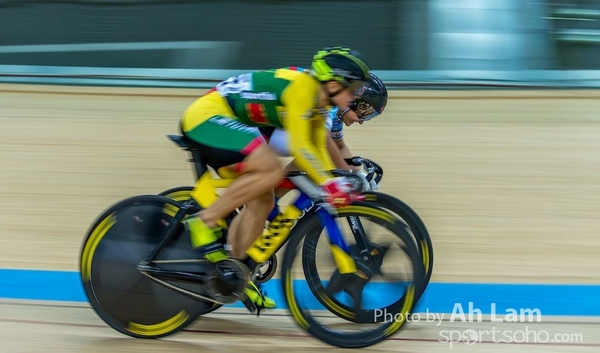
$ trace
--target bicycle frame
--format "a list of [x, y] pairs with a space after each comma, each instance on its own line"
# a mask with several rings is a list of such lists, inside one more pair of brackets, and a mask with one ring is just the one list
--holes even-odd
[[[257, 240], [250, 247], [246, 254], [257, 264], [264, 263], [284, 245], [298, 221], [310, 212], [316, 212], [322, 224], [327, 231], [333, 256], [340, 273], [351, 273], [356, 271], [356, 265], [353, 258], [349, 253], [349, 249], [332, 214], [336, 212], [326, 205], [314, 203], [320, 191], [316, 185], [309, 180], [305, 172], [290, 172], [281, 184], [283, 188], [299, 190], [299, 196], [271, 220], [269, 226]], [[212, 178], [211, 173], [198, 150], [191, 146], [184, 136], [176, 135], [167, 135], [171, 140], [181, 148], [189, 152], [192, 157], [188, 161], [193, 163], [197, 182], [191, 194], [191, 199], [183, 203], [179, 211], [173, 214], [173, 219], [165, 231], [163, 238], [141, 263], [139, 268], [148, 269], [160, 251], [176, 234], [177, 225], [185, 218], [187, 211], [194, 207], [196, 202], [201, 208], [207, 208], [219, 198], [217, 190], [226, 188], [236, 179], [230, 178]], [[369, 251], [368, 242], [362, 226], [355, 217], [351, 217], [348, 221], [354, 233], [358, 246]], [[225, 220], [220, 220], [217, 225], [227, 229]]]
[[[281, 184], [281, 187], [292, 190], [298, 190], [299, 194], [292, 203], [288, 205], [270, 221], [269, 225], [247, 251], [247, 255], [257, 264], [266, 262], [284, 245], [298, 221], [310, 212], [316, 212], [321, 222], [327, 231], [334, 259], [341, 273], [351, 273], [357, 270], [355, 264], [349, 253], [349, 249], [332, 215], [333, 210], [324, 205], [314, 201], [319, 190], [308, 178], [307, 174], [303, 172], [291, 172]], [[190, 195], [203, 208], [208, 207], [219, 198], [217, 189], [227, 188], [235, 179], [217, 179], [212, 177], [209, 171], [206, 171], [198, 180], [194, 189]]]

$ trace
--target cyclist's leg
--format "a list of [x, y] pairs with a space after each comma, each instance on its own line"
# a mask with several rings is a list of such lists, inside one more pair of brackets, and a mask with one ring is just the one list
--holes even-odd
[[[231, 117], [215, 116], [190, 129], [184, 131], [185, 135], [203, 147], [202, 152], [210, 156], [210, 160], [221, 165], [228, 165], [235, 164], [239, 176], [223, 193], [219, 199], [209, 207], [201, 211], [197, 215], [204, 224], [196, 224], [200, 227], [192, 230], [192, 242], [194, 246], [201, 247], [214, 242], [216, 238], [210, 234], [218, 231], [217, 222], [225, 217], [238, 207], [250, 203], [249, 211], [255, 220], [265, 214], [262, 223], [263, 227], [251, 229], [246, 228], [245, 237], [256, 238], [262, 231], [268, 213], [272, 207], [272, 190], [283, 179], [283, 173], [276, 156], [266, 144], [264, 139], [257, 129], [247, 126]], [[235, 242], [236, 234], [230, 234]], [[217, 262], [221, 257], [214, 258]]]
[[[275, 198], [279, 199], [285, 196], [289, 191], [289, 189], [278, 187], [277, 186], [274, 190], [274, 194]], [[298, 171], [300, 170], [293, 161], [291, 161], [283, 168], [284, 174], [286, 174], [293, 171]]]
[[[251, 201], [255, 201], [260, 197], [260, 203], [268, 208], [267, 213], [272, 207], [272, 190], [280, 183], [283, 176], [283, 172], [275, 154], [270, 150], [266, 144], [261, 143], [248, 153], [241, 162], [238, 171], [240, 175], [224, 192], [222, 196], [209, 208], [204, 211], [204, 219], [211, 224], [216, 224], [216, 221], [227, 215], [236, 208], [244, 204], [248, 207]], [[266, 219], [266, 214], [263, 221], [263, 227]]]
[[[201, 152], [209, 157], [209, 164], [217, 170], [225, 166], [234, 165], [239, 176], [223, 193], [219, 199], [209, 207], [199, 212], [196, 217], [190, 217], [187, 222], [192, 240], [192, 244], [203, 251], [209, 261], [219, 261], [230, 256], [223, 248], [214, 245], [222, 233], [216, 222], [229, 214], [236, 208], [246, 204], [244, 208], [246, 215], [244, 220], [250, 222], [242, 229], [234, 230], [230, 229], [228, 237], [229, 242], [239, 249], [239, 242], [251, 244], [263, 231], [266, 218], [273, 206], [273, 188], [278, 185], [283, 177], [282, 169], [275, 155], [267, 145], [264, 139], [257, 129], [249, 127], [230, 117], [214, 116], [191, 128], [183, 129], [185, 135], [197, 143]], [[275, 307], [275, 302], [261, 294], [260, 289], [250, 281], [245, 292], [256, 307]]]
[[230, 225], [228, 233], [228, 242], [231, 247], [231, 251], [233, 256], [240, 259], [244, 259], [247, 257], [246, 252], [250, 247], [262, 233], [265, 227], [265, 221], [275, 205], [273, 189], [258, 196], [254, 199], [246, 203], [238, 215], [233, 220]]

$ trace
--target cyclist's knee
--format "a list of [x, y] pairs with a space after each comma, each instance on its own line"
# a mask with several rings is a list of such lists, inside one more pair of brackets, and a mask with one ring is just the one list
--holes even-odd
[[[269, 180], [273, 181], [272, 182], [271, 185], [271, 189], [273, 189], [279, 185], [286, 174], [285, 172], [279, 163], [275, 160], [276, 163], [268, 170], [269, 176]], [[272, 191], [271, 194], [274, 198], [274, 195]]]
[[267, 180], [273, 180], [274, 188], [285, 175], [285, 174], [276, 154], [266, 145], [262, 145], [249, 155], [244, 162], [246, 171], [252, 171], [261, 173]]
[[275, 205], [275, 199], [274, 195], [273, 190], [268, 190], [270, 191], [261, 194], [256, 197], [255, 200], [256, 201], [260, 203], [261, 208], [269, 212], [272, 210]]
[[268, 214], [274, 208], [275, 204], [275, 199], [274, 194], [272, 189], [268, 191], [260, 194], [253, 198], [250, 202], [246, 203], [244, 209], [242, 209], [242, 213], [247, 210], [253, 215], [261, 215], [258, 217], [263, 217], [263, 214]]

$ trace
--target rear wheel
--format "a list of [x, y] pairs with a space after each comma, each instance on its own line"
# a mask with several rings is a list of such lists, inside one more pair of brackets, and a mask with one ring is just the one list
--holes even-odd
[[[191, 186], [181, 186], [165, 190], [158, 195], [167, 197], [179, 202], [184, 202], [188, 200], [191, 196], [191, 192], [194, 188]], [[209, 307], [204, 311], [199, 314], [199, 316], [208, 314], [222, 307], [222, 304], [215, 303]]]
[[[180, 205], [175, 201], [165, 197], [153, 195], [145, 195], [126, 199], [112, 206], [103, 213], [90, 229], [84, 241], [80, 256], [80, 272], [84, 291], [93, 309], [109, 326], [126, 335], [138, 338], [158, 338], [170, 335], [181, 330], [193, 322], [200, 314], [205, 312], [213, 306], [213, 302], [203, 301], [172, 289], [159, 283], [138, 271], [137, 266], [159, 242], [165, 230], [178, 210]], [[191, 247], [188, 232], [180, 225], [179, 233], [169, 245], [158, 255], [157, 260], [193, 259], [198, 256], [190, 252]]]

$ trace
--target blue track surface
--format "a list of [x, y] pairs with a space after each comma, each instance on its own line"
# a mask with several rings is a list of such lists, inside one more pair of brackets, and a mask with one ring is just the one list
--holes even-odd
[[[478, 309], [483, 315], [492, 314], [499, 318], [516, 311], [537, 309], [541, 315], [600, 316], [600, 285], [532, 284], [489, 284], [467, 283], [431, 283], [414, 312], [424, 313], [429, 312], [455, 314], [463, 312], [468, 320], [469, 308]], [[32, 270], [0, 269], [0, 298], [54, 301], [87, 302], [77, 272]], [[372, 284], [364, 295], [371, 301], [375, 298], [374, 306], [389, 302], [385, 296], [394, 294], [393, 284]], [[285, 300], [282, 293], [280, 280], [273, 279], [262, 287], [277, 301], [279, 308], [286, 309]], [[299, 299], [300, 305], [315, 309], [321, 307], [309, 291], [305, 282], [297, 282], [300, 292]], [[236, 303], [233, 307], [242, 306]]]

